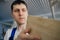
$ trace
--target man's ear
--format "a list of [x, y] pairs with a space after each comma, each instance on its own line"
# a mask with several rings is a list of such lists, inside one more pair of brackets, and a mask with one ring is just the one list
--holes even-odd
[[13, 13], [11, 11], [11, 17], [13, 17]]
[[29, 15], [28, 13], [27, 16]]

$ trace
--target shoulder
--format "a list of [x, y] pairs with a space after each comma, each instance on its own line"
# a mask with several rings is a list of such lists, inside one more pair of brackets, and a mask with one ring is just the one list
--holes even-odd
[[11, 28], [7, 30], [5, 36], [4, 35], [4, 40], [8, 40], [11, 34], [13, 28]]
[[13, 29], [14, 28], [11, 28], [7, 30], [6, 34], [10, 35]]

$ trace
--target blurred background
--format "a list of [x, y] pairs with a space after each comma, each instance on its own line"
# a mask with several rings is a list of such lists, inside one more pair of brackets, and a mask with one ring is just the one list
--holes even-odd
[[[25, 0], [23, 1], [27, 1], [26, 2], [28, 6], [29, 15], [37, 16], [47, 18], [51, 18], [55, 20], [59, 20], [60, 22], [60, 0]], [[5, 33], [6, 31], [9, 27], [10, 26], [12, 25], [13, 21], [12, 17], [11, 16], [11, 11], [10, 7], [11, 3], [15, 0], [0, 0], [0, 40], [3, 40], [4, 35], [4, 31]]]

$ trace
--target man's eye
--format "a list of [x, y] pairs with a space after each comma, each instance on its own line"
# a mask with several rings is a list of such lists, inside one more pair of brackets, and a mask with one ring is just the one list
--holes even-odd
[[18, 9], [13, 12], [19, 12], [19, 9]]
[[22, 9], [23, 12], [27, 11], [25, 10], [27, 9]]

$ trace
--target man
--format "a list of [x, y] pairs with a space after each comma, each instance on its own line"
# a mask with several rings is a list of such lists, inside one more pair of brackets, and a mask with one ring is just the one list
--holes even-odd
[[31, 40], [31, 38], [34, 39], [36, 38], [39, 39], [38, 37], [34, 37], [29, 35], [29, 33], [30, 29], [26, 29], [27, 22], [28, 12], [27, 4], [22, 0], [17, 1], [19, 0], [17, 0], [13, 2], [11, 6], [11, 10], [12, 14], [11, 14], [13, 18], [16, 22], [17, 23], [17, 27], [15, 28], [11, 28], [7, 30], [9, 31], [7, 31], [5, 36], [4, 39], [5, 40]]

